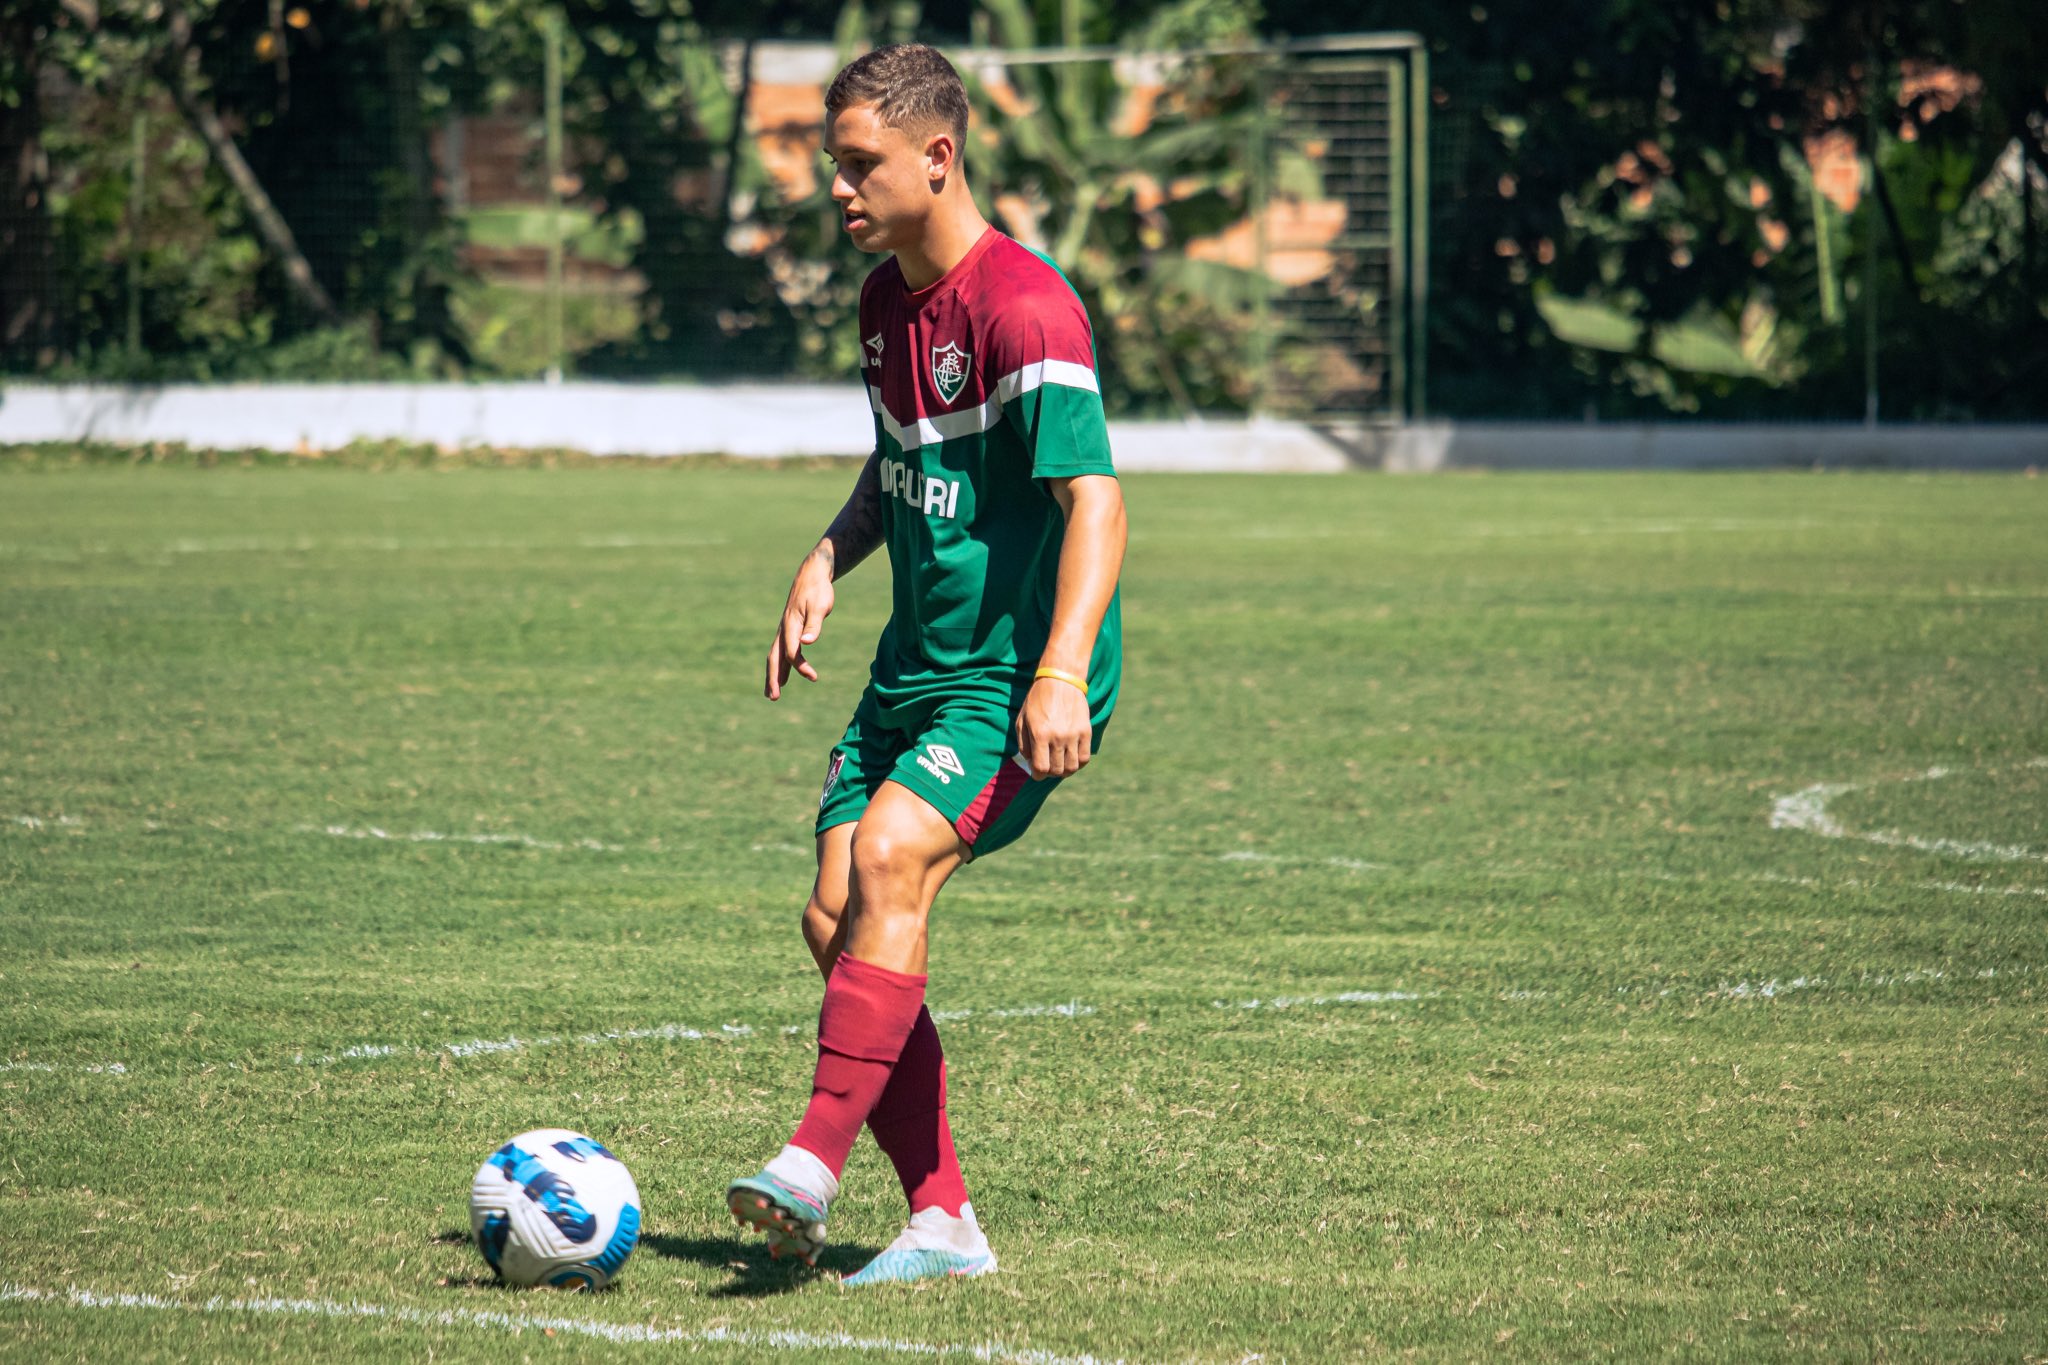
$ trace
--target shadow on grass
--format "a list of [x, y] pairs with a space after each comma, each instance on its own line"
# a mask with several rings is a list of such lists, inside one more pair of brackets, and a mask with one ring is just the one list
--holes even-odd
[[[510, 1284], [495, 1273], [487, 1270], [479, 1270], [475, 1274], [442, 1276], [436, 1283], [437, 1288], [458, 1291], [477, 1291], [513, 1295], [532, 1295], [543, 1298], [560, 1292], [544, 1286]], [[474, 1238], [467, 1229], [450, 1228], [427, 1239], [429, 1246], [474, 1245]], [[615, 1286], [609, 1284], [600, 1289], [571, 1291], [578, 1298], [609, 1295]]]
[[640, 1245], [645, 1251], [662, 1258], [690, 1261], [710, 1268], [731, 1271], [734, 1280], [711, 1292], [711, 1297], [760, 1297], [791, 1292], [824, 1277], [850, 1275], [880, 1252], [878, 1248], [861, 1245], [827, 1245], [814, 1269], [798, 1261], [777, 1261], [770, 1256], [764, 1243], [733, 1238], [690, 1238], [659, 1234], [643, 1235]]
[[437, 1280], [436, 1288], [458, 1291], [479, 1291], [504, 1294], [515, 1294], [532, 1292], [535, 1287], [510, 1285], [492, 1273], [448, 1276]]

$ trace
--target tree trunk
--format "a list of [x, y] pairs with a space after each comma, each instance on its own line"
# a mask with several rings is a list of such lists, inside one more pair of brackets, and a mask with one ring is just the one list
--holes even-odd
[[239, 192], [262, 239], [281, 263], [291, 288], [307, 309], [324, 322], [339, 323], [340, 313], [314, 274], [288, 226], [211, 105], [196, 89], [197, 51], [191, 45], [190, 20], [181, 10], [168, 15], [170, 39], [164, 55], [162, 75], [179, 110], [206, 146], [213, 161]]
[[[380, 24], [387, 93], [391, 107], [392, 164], [397, 167], [395, 217], [403, 243], [399, 283], [401, 293], [411, 304], [411, 314], [392, 341], [433, 338], [447, 354], [467, 365], [473, 358], [452, 311], [450, 276], [453, 263], [440, 236], [444, 221], [436, 192], [422, 88], [422, 63], [410, 0], [387, 6]], [[450, 167], [449, 176], [460, 174], [460, 167]]]
[[722, 244], [728, 242], [734, 222], [735, 193], [741, 178], [743, 150], [748, 133], [747, 118], [754, 82], [756, 40], [751, 34], [743, 41], [739, 87], [734, 99], [732, 119], [724, 149], [725, 171], [718, 204], [716, 241]]
[[399, 216], [409, 252], [418, 253], [434, 229], [433, 175], [422, 105], [421, 64], [415, 33], [410, 24], [410, 4], [388, 5], [380, 25], [387, 89], [391, 104], [392, 159], [400, 171], [397, 193], [400, 197]]
[[0, 357], [41, 369], [55, 359], [57, 304], [56, 258], [47, 205], [48, 161], [42, 145], [38, 81], [40, 66], [36, 37], [37, 19], [28, 6], [0, 8], [0, 46], [5, 64], [19, 74], [18, 104], [0, 115], [0, 235]]

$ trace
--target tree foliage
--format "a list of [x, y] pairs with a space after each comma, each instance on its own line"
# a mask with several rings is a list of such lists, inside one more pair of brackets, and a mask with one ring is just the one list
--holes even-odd
[[[1131, 45], [1141, 71], [1098, 60], [1007, 66], [994, 56], [964, 72], [978, 115], [969, 153], [969, 172], [990, 218], [1055, 261], [1090, 307], [1113, 406], [1172, 408], [1184, 413], [1246, 407], [1252, 399], [1249, 335], [1259, 286], [1250, 271], [1187, 258], [1188, 244], [1243, 217], [1253, 207], [1251, 156], [1264, 97], [1258, 61], [1239, 57], [1157, 58], [1154, 53], [1250, 40], [1256, 11], [1223, 0], [1185, 0], [1161, 10]], [[1078, 0], [987, 0], [984, 11], [994, 48], [1017, 51], [1102, 37], [1104, 15]]]
[[[1416, 0], [1372, 0], [1345, 13], [1343, 27], [1418, 29], [1431, 41], [1437, 157], [1431, 376], [1438, 406], [1466, 412], [1639, 415], [1673, 410], [1783, 416], [1861, 415], [1865, 254], [1875, 251], [1886, 412], [1913, 417], [2042, 413], [2048, 318], [2038, 240], [2048, 213], [2048, 185], [2001, 167], [2048, 166], [2048, 31], [2028, 0], [1909, 0], [1878, 5], [1831, 0], [1604, 0], [1572, 6], [1432, 5]], [[1893, 211], [1844, 216], [1814, 192], [1809, 152], [1818, 145], [1867, 156], [1872, 146]], [[1603, 346], [1569, 342], [1544, 314], [1547, 298], [1592, 305], [1613, 326]], [[1329, 11], [1301, 0], [1270, 0], [1276, 27], [1314, 33], [1330, 22]]]
[[[999, 47], [1098, 42], [1168, 53], [1263, 32], [1412, 28], [1432, 57], [1431, 407], [1474, 415], [1861, 415], [1865, 321], [1874, 303], [1887, 416], [2016, 416], [2048, 412], [2048, 41], [2034, 0], [1613, 0], [1545, 7], [1368, 0], [1339, 12], [1305, 1], [1138, 0], [754, 0], [575, 0], [562, 8], [573, 193], [626, 242], [643, 289], [631, 335], [581, 357], [585, 371], [635, 374], [844, 372], [862, 260], [842, 241], [821, 184], [796, 197], [763, 167], [739, 116], [748, 98], [734, 42], [835, 33], [844, 51], [910, 35]], [[14, 369], [148, 375], [479, 373], [455, 294], [466, 284], [428, 143], [448, 115], [496, 108], [540, 85], [542, 0], [19, 0], [0, 15], [0, 348]], [[1002, 91], [969, 63], [980, 118], [973, 163], [1006, 190], [990, 214], [1053, 254], [1097, 312], [1112, 399], [1127, 406], [1226, 407], [1247, 403], [1256, 282], [1183, 248], [1248, 209], [1245, 120], [1254, 95], [1242, 62], [1182, 62], [1143, 128], [1121, 122], [1128, 91], [1104, 64], [1009, 68]], [[1832, 173], [1874, 159], [1851, 213]]]

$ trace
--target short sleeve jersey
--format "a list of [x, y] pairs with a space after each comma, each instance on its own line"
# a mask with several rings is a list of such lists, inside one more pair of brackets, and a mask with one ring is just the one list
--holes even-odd
[[[1087, 314], [1071, 286], [1051, 262], [991, 227], [943, 279], [921, 291], [909, 290], [893, 257], [870, 274], [860, 300], [862, 364], [876, 427], [885, 538], [893, 568], [893, 615], [880, 641], [871, 679], [885, 707], [967, 691], [1009, 697], [1029, 682], [1049, 634], [1065, 517], [1044, 480], [1077, 475], [1114, 475]], [[1120, 600], [1111, 599], [1089, 666], [1091, 711], [1104, 718], [1115, 702], [1121, 663]]]

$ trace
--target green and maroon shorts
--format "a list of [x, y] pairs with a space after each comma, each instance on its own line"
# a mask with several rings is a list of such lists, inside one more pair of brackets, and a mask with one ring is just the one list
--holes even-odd
[[[1033, 780], [1017, 755], [1015, 728], [1017, 711], [988, 696], [961, 696], [884, 708], [871, 685], [865, 692], [843, 737], [830, 753], [815, 832], [858, 820], [884, 781], [892, 780], [912, 790], [945, 816], [975, 858], [1012, 843], [1027, 830], [1048, 797], [1065, 779]], [[1107, 723], [1106, 716], [1093, 728], [1091, 752], [1098, 752]]]

